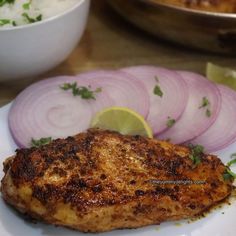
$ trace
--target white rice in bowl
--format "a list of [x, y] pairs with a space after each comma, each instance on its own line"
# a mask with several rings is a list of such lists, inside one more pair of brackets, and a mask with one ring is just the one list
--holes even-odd
[[78, 0], [0, 0], [0, 28], [6, 28], [15, 27], [21, 25], [29, 24], [40, 21], [62, 13], [71, 8], [80, 1]]

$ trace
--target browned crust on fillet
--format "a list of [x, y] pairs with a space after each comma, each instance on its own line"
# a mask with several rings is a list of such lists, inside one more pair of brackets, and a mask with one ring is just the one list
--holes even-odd
[[[117, 228], [134, 228], [151, 224], [157, 224], [163, 221], [196, 216], [229, 196], [233, 188], [232, 181], [225, 181], [222, 176], [226, 168], [217, 156], [209, 155], [202, 155], [200, 164], [195, 166], [189, 156], [189, 148], [151, 139], [143, 138], [139, 136], [124, 136], [114, 132], [95, 130], [90, 130], [86, 133], [82, 133], [66, 139], [58, 139], [49, 144], [38, 149], [34, 148], [17, 150], [16, 158], [6, 161], [4, 170], [6, 174], [2, 182], [2, 190], [4, 199], [22, 212], [30, 215], [34, 218], [40, 219], [52, 224], [61, 225], [85, 231], [97, 232], [111, 230]], [[159, 181], [183, 181], [182, 184], [171, 183], [167, 184]], [[186, 181], [205, 181], [201, 184], [186, 184]]]

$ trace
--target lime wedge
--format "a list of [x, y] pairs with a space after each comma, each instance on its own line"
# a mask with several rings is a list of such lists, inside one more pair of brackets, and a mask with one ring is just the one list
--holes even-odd
[[236, 70], [235, 70], [228, 68], [219, 66], [211, 63], [207, 63], [206, 74], [207, 78], [217, 83], [223, 84], [232, 88], [236, 90]]
[[146, 137], [152, 138], [153, 136], [151, 128], [149, 126], [142, 116], [130, 109], [123, 107], [112, 107], [105, 109], [96, 114], [91, 123], [91, 127], [94, 128], [99, 128], [107, 130], [116, 131], [122, 134], [127, 135], [140, 135]]

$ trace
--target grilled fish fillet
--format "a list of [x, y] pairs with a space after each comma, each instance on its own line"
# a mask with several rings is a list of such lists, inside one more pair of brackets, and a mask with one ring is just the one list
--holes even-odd
[[64, 226], [86, 232], [100, 232], [124, 228], [135, 228], [152, 224], [158, 224], [164, 221], [180, 219], [197, 216], [229, 196], [233, 189], [232, 181], [222, 179], [226, 168], [216, 156], [202, 154], [200, 164], [196, 165], [190, 157], [191, 150], [187, 147], [174, 145], [167, 142], [144, 138], [139, 136], [124, 136], [115, 132], [96, 130], [89, 130], [88, 132], [64, 139], [57, 139], [50, 144], [37, 148], [24, 149], [18, 150], [15, 156], [6, 160], [4, 164], [5, 175], [2, 181], [1, 192], [6, 202], [13, 206], [19, 211], [39, 220], [56, 225]]

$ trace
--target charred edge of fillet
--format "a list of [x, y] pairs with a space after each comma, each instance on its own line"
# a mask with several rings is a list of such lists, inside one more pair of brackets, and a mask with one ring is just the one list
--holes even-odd
[[206, 215], [204, 214], [208, 214], [215, 210], [218, 210], [216, 209], [221, 208], [221, 206], [226, 204], [231, 205], [230, 199], [232, 196], [232, 192], [236, 190], [236, 186], [232, 186], [234, 185], [231, 186], [230, 185], [231, 189], [228, 195], [224, 198], [217, 202], [216, 202], [210, 206], [209, 206], [205, 208], [200, 212], [196, 214], [193, 218], [194, 220], [195, 218], [198, 219], [200, 217], [205, 217]]

